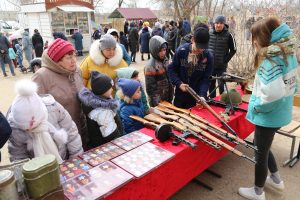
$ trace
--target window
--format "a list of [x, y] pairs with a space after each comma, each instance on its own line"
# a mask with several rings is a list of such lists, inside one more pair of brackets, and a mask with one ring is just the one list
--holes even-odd
[[75, 29], [77, 29], [81, 30], [82, 34], [89, 34], [88, 15], [88, 13], [84, 12], [71, 13], [61, 12], [55, 12], [51, 13], [52, 17], [52, 21], [51, 23], [53, 31], [63, 32], [65, 35], [69, 36], [73, 34]]

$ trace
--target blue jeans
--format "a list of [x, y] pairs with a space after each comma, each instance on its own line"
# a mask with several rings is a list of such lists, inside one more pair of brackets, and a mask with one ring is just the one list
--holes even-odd
[[17, 56], [17, 61], [20, 69], [24, 68], [23, 67], [23, 63], [22, 63], [23, 61], [23, 57], [21, 56]]
[[[6, 59], [7, 63], [8, 62], [11, 74], [14, 75], [15, 75], [14, 70], [14, 68], [11, 60], [10, 59]], [[5, 68], [5, 64], [3, 59], [0, 59], [1, 68], [3, 75], [6, 75]]]

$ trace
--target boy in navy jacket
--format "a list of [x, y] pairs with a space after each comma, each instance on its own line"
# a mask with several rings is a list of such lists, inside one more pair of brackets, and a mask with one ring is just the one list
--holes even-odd
[[199, 96], [206, 98], [208, 89], [210, 85], [210, 81], [209, 78], [212, 74], [213, 68], [213, 57], [211, 53], [207, 50], [208, 46], [209, 36], [209, 29], [202, 27], [198, 27], [195, 31], [193, 35], [191, 43], [187, 43], [181, 46], [177, 49], [172, 62], [168, 67], [168, 75], [172, 83], [172, 84], [176, 86], [175, 94], [174, 105], [181, 108], [188, 108], [192, 107], [196, 105], [196, 101], [186, 92], [186, 87], [189, 86], [196, 91]]

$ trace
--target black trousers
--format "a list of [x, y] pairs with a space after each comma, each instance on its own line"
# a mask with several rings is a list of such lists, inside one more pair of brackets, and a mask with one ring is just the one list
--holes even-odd
[[187, 109], [192, 107], [196, 105], [196, 101], [190, 94], [182, 92], [179, 88], [176, 88], [175, 92], [174, 105], [177, 107]]
[[131, 52], [131, 61], [134, 62], [135, 62], [136, 56], [136, 52]]
[[279, 128], [271, 128], [263, 127], [256, 125], [254, 140], [254, 144], [256, 145], [258, 149], [255, 153], [256, 162], [255, 167], [255, 186], [261, 187], [265, 187], [264, 186], [268, 172], [268, 168], [271, 173], [274, 173], [278, 171], [276, 161], [273, 154], [270, 149], [273, 141], [274, 136], [276, 132]]

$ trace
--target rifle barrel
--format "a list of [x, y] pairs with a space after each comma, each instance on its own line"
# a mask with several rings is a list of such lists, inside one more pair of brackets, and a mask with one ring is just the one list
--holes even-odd
[[203, 101], [200, 97], [191, 87], [187, 87], [187, 90], [188, 92], [197, 102], [198, 103], [202, 104], [205, 108], [209, 110], [209, 112], [213, 114], [222, 124], [224, 126], [234, 135], [236, 136], [237, 135], [235, 131], [218, 115], [206, 102], [207, 101]]

